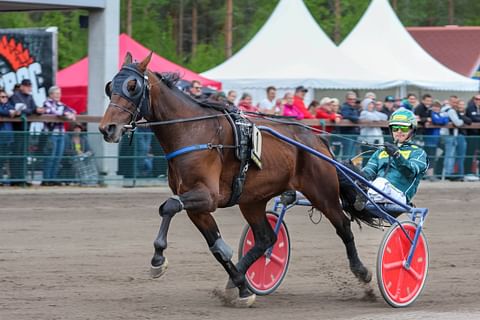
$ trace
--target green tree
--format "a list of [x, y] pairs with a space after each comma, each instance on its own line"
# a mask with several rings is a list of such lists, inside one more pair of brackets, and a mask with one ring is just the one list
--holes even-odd
[[0, 28], [41, 28], [54, 26], [58, 27], [58, 60], [59, 70], [75, 62], [87, 54], [87, 29], [80, 29], [79, 22], [79, 16], [87, 13], [78, 9], [76, 11], [62, 12], [51, 11], [47, 12], [21, 13], [0, 13]]
[[79, 27], [79, 18], [81, 14], [86, 15], [86, 13], [81, 11], [73, 11], [64, 13], [54, 12], [47, 12], [43, 14], [40, 19], [39, 25], [48, 26], [58, 26], [58, 48], [59, 70], [79, 60], [87, 55], [88, 31]]

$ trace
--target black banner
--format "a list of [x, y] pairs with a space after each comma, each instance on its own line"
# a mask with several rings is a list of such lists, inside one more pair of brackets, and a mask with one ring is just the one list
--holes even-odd
[[43, 29], [0, 29], [0, 87], [5, 88], [8, 94], [12, 94], [15, 84], [19, 83], [24, 79], [30, 79], [32, 83], [32, 94], [37, 106], [42, 106], [47, 97], [48, 88], [54, 84], [54, 76], [56, 72], [56, 37], [54, 33], [46, 31]]

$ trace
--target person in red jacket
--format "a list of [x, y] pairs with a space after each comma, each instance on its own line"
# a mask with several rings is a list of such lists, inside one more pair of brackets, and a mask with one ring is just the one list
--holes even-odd
[[[341, 115], [334, 112], [333, 113], [332, 99], [328, 97], [324, 97], [320, 102], [320, 105], [316, 112], [316, 118], [318, 119], [322, 119], [326, 120], [327, 123], [338, 123], [341, 121], [342, 117]], [[332, 129], [332, 127], [330, 126], [326, 126], [324, 130], [330, 133], [331, 133]]]
[[252, 96], [248, 93], [243, 93], [239, 102], [238, 107], [240, 110], [248, 112], [258, 112], [258, 108], [252, 104]]
[[304, 102], [304, 98], [307, 91], [308, 93], [308, 88], [307, 90], [304, 86], [300, 86], [295, 89], [294, 101], [293, 104], [296, 108], [297, 110], [301, 111], [304, 115], [304, 119], [313, 119], [314, 117], [309, 112]]

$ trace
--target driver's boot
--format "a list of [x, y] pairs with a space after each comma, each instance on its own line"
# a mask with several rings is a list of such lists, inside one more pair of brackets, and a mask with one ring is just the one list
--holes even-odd
[[367, 200], [364, 195], [359, 192], [358, 192], [356, 196], [355, 201], [353, 205], [356, 211], [362, 211], [365, 207]]

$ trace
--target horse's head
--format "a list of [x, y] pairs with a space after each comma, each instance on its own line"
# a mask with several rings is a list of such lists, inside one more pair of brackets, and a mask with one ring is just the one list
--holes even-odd
[[122, 67], [118, 73], [114, 76], [112, 81], [108, 82], [105, 87], [105, 93], [110, 98], [110, 102], [99, 125], [99, 129], [102, 133], [106, 142], [118, 143], [122, 135], [126, 132], [125, 125], [130, 124], [147, 115], [150, 107], [149, 90], [149, 85], [147, 73], [147, 67], [153, 53], [150, 53], [141, 63], [132, 63], [132, 57], [130, 53], [127, 53]]

